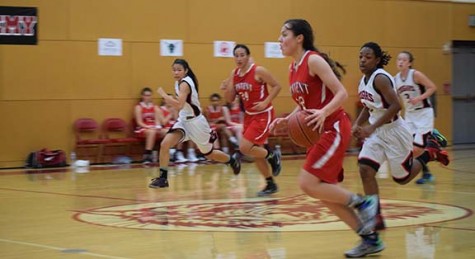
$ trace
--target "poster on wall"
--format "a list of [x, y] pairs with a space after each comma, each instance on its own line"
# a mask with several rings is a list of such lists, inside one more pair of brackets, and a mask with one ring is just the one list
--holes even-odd
[[231, 41], [214, 41], [214, 56], [217, 57], [233, 57], [233, 49], [235, 45], [235, 42]]
[[99, 38], [98, 41], [98, 55], [101, 56], [122, 56], [122, 39], [106, 38]]
[[37, 7], [14, 7], [0, 6], [0, 44], [8, 44], [31, 45], [36, 45], [38, 41], [38, 24]]
[[183, 56], [183, 41], [181, 40], [167, 39], [162, 39], [160, 42], [160, 55], [163, 56]]
[[280, 43], [278, 42], [265, 42], [265, 57], [268, 58], [284, 58], [284, 56], [280, 48]]

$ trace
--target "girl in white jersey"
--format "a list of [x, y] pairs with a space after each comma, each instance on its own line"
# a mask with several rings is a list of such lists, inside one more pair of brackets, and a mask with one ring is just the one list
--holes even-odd
[[[395, 88], [393, 77], [382, 68], [389, 63], [390, 57], [387, 53], [382, 51], [379, 45], [373, 42], [368, 42], [360, 48], [359, 61], [360, 70], [364, 75], [360, 82], [358, 90], [359, 96], [364, 107], [354, 124], [352, 131], [353, 135], [360, 139], [364, 139], [363, 147], [358, 157], [360, 175], [362, 179], [365, 193], [369, 195], [378, 195], [379, 191], [377, 182], [375, 177], [381, 164], [386, 160], [389, 164], [393, 180], [399, 184], [405, 184], [411, 181], [419, 172], [424, 164], [435, 159], [445, 165], [449, 163], [447, 153], [441, 150], [436, 140], [429, 142], [423, 154], [416, 159], [413, 158], [412, 132], [406, 123], [399, 115], [401, 108]], [[379, 222], [375, 229], [385, 229], [384, 222], [380, 212], [377, 217]]]
[[[436, 85], [423, 73], [412, 68], [412, 64], [414, 59], [412, 54], [407, 51], [403, 51], [398, 55], [397, 62], [397, 66], [399, 73], [394, 77], [397, 91], [404, 105], [405, 110], [404, 118], [411, 128], [414, 135], [413, 145], [414, 143], [414, 156], [417, 157], [423, 153], [424, 149], [427, 145], [428, 138], [433, 138], [432, 134], [434, 126], [434, 112], [429, 98], [436, 90]], [[422, 177], [415, 182], [418, 184], [422, 184], [433, 181], [433, 177], [424, 163]], [[436, 139], [444, 138], [439, 132]]]
[[157, 92], [163, 97], [165, 102], [170, 105], [179, 110], [179, 115], [176, 123], [170, 129], [161, 143], [159, 159], [160, 159], [160, 177], [152, 179], [149, 187], [154, 188], [164, 188], [169, 186], [167, 178], [169, 155], [169, 149], [179, 143], [189, 140], [193, 141], [203, 155], [212, 160], [229, 164], [232, 168], [235, 175], [239, 174], [241, 168], [239, 159], [235, 153], [232, 157], [221, 151], [213, 149], [213, 143], [217, 138], [216, 133], [212, 131], [206, 119], [202, 113], [198, 95], [198, 83], [197, 79], [186, 60], [180, 59], [176, 59], [172, 66], [173, 75], [176, 81], [175, 86], [176, 98], [170, 96], [160, 87]]

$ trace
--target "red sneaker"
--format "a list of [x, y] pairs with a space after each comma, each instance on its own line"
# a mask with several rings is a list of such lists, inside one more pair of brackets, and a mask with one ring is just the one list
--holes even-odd
[[386, 227], [383, 216], [381, 215], [383, 214], [377, 214], [376, 217], [376, 221], [375, 230], [378, 231], [385, 230], [386, 228]]
[[431, 161], [437, 161], [446, 166], [450, 163], [449, 156], [448, 158], [448, 153], [444, 150], [442, 150], [439, 144], [435, 139], [429, 137], [426, 149], [431, 157]]

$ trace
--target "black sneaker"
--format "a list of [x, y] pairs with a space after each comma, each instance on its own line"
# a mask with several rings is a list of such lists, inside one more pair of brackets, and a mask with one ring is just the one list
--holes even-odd
[[258, 196], [261, 197], [268, 196], [277, 192], [278, 190], [278, 188], [276, 184], [272, 182], [273, 183], [267, 183], [266, 187], [262, 190], [257, 193]]
[[229, 164], [233, 170], [234, 175], [238, 175], [240, 173], [241, 169], [241, 161], [239, 152], [235, 152], [231, 157], [233, 158], [233, 162]]
[[149, 185], [150, 188], [165, 188], [169, 187], [169, 184], [167, 178], [159, 177], [152, 179], [150, 184]]
[[142, 164], [145, 165], [149, 165], [153, 163], [152, 155], [150, 154], [144, 154], [143, 157]]
[[272, 156], [267, 159], [272, 168], [272, 172], [273, 176], [278, 176], [280, 173], [282, 168], [281, 163], [281, 155], [280, 151], [276, 150], [275, 150], [272, 155]]

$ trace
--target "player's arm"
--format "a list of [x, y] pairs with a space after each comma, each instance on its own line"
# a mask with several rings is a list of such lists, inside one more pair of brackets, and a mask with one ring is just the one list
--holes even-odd
[[312, 76], [317, 75], [319, 76], [323, 83], [334, 95], [333, 99], [322, 109], [327, 117], [340, 107], [342, 106], [344, 101], [348, 98], [348, 94], [342, 83], [338, 79], [334, 73], [330, 66], [321, 56], [317, 55], [311, 55], [308, 60], [309, 71]]
[[313, 109], [308, 111], [312, 113], [312, 114], [306, 118], [309, 125], [315, 125], [312, 129], [322, 131], [325, 118], [341, 107], [344, 101], [348, 98], [348, 94], [346, 90], [342, 84], [338, 79], [334, 73], [330, 66], [321, 56], [317, 55], [311, 55], [308, 60], [309, 72], [311, 76], [317, 75], [322, 81], [325, 86], [332, 92], [334, 96], [331, 101], [320, 110]]
[[143, 121], [141, 109], [140, 105], [136, 105], [134, 111], [136, 123], [139, 126], [143, 128], [148, 128], [148, 127]]
[[255, 72], [258, 81], [265, 83], [272, 88], [269, 90], [269, 95], [263, 102], [264, 106], [266, 107], [276, 98], [279, 93], [282, 87], [281, 86], [271, 73], [265, 68], [261, 66], [257, 66]]
[[181, 110], [184, 106], [185, 105], [187, 96], [191, 93], [190, 86], [184, 81], [182, 81], [179, 85], [179, 89], [178, 96], [176, 99], [169, 95], [161, 88], [157, 90], [160, 95], [164, 98], [165, 102], [177, 110]]
[[422, 95], [413, 99], [414, 104], [430, 97], [437, 89], [437, 87], [432, 80], [429, 79], [426, 75], [421, 72], [416, 70], [414, 73], [414, 79], [415, 83], [419, 84], [424, 86], [426, 90]]
[[222, 82], [220, 88], [220, 89], [224, 91], [224, 97], [225, 101], [230, 103], [234, 102], [234, 100], [236, 96], [236, 92], [234, 87], [233, 82], [234, 71], [232, 71], [229, 77]]
[[156, 105], [154, 106], [155, 116], [155, 120], [157, 125], [165, 125], [164, 122], [164, 118], [162, 110]]
[[379, 74], [374, 78], [374, 84], [375, 90], [379, 92], [385, 100], [388, 105], [389, 105], [384, 114], [372, 124], [366, 126], [361, 129], [360, 137], [364, 138], [368, 137], [379, 127], [392, 120], [398, 113], [402, 109], [396, 92], [393, 87], [391, 80], [385, 75]]

